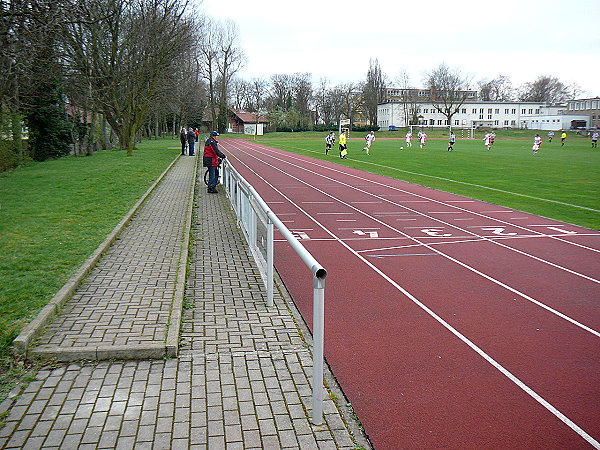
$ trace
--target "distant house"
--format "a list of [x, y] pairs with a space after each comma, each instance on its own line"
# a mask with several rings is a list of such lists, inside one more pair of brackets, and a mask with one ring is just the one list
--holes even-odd
[[228, 132], [237, 133], [263, 135], [266, 127], [271, 123], [267, 118], [255, 113], [239, 110], [235, 110], [231, 109], [229, 112], [228, 121]]
[[586, 120], [586, 125], [583, 127], [589, 127], [600, 128], [600, 100], [599, 96], [594, 98], [587, 98], [570, 100], [568, 103], [568, 110], [570, 114], [584, 115]]

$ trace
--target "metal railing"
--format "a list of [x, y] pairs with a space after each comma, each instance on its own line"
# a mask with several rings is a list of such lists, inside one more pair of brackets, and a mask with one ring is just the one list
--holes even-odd
[[328, 273], [316, 260], [272, 211], [256, 191], [235, 169], [226, 159], [223, 163], [223, 181], [227, 195], [236, 213], [238, 221], [256, 261], [267, 289], [267, 307], [273, 306], [274, 264], [273, 250], [274, 240], [274, 227], [276, 227], [311, 271], [313, 279], [313, 331], [312, 420], [315, 425], [321, 425], [323, 417], [323, 365], [324, 357], [323, 353], [324, 345], [324, 299], [325, 279]]

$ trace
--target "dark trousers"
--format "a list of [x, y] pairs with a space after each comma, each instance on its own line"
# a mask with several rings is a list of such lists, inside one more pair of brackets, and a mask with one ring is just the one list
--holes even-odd
[[194, 146], [195, 142], [194, 141], [190, 141], [189, 144], [189, 156], [194, 156]]
[[209, 181], [208, 183], [209, 187], [213, 187], [217, 186], [218, 182], [218, 166], [210, 166], [208, 167], [209, 173]]

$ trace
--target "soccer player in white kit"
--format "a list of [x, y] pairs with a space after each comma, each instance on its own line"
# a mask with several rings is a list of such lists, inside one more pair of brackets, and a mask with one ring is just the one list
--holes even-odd
[[421, 149], [425, 147], [428, 136], [427, 135], [425, 132], [420, 132], [419, 140], [420, 142], [420, 147]]
[[369, 151], [372, 143], [375, 139], [375, 136], [373, 131], [372, 131], [367, 135], [365, 136], [366, 144], [365, 148], [362, 150], [365, 150], [367, 154], [368, 155], [369, 155]]
[[535, 156], [539, 150], [541, 146], [542, 142], [542, 138], [538, 135], [540, 134], [536, 134], [534, 138], [534, 143], [532, 147], [533, 155]]
[[484, 136], [484, 138], [483, 140], [488, 151], [490, 150], [492, 144], [491, 143], [491, 135], [488, 131]]
[[412, 134], [409, 130], [406, 134], [405, 141], [406, 139], [406, 145], [407, 147], [411, 147], [412, 145]]

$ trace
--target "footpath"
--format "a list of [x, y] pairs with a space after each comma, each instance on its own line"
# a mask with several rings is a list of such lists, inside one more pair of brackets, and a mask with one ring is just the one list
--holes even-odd
[[189, 448], [228, 449], [337, 449], [370, 448], [331, 374], [327, 374], [323, 425], [315, 426], [310, 421], [312, 356], [310, 349], [310, 334], [281, 282], [276, 293], [274, 306], [267, 309], [265, 287], [224, 194], [207, 194], [194, 157], [180, 157], [124, 224], [106, 249], [81, 272], [82, 276], [52, 319], [34, 320], [27, 338], [20, 341], [19, 349], [32, 357], [52, 358], [55, 362], [37, 373], [34, 381], [15, 389], [0, 406], [0, 448], [51, 449], [185, 449]]

